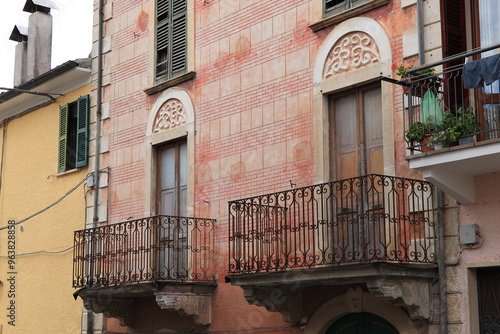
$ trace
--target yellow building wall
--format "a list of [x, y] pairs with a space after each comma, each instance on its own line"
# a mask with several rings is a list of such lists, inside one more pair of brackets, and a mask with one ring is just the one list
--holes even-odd
[[[15, 227], [15, 232], [4, 229], [0, 230], [0, 281], [0, 314], [1, 334], [16, 333], [81, 333], [82, 301], [75, 301], [72, 294], [76, 291], [72, 288], [72, 261], [73, 231], [84, 228], [86, 211], [85, 196], [88, 189], [83, 184], [62, 201], [40, 214]], [[0, 128], [0, 156], [2, 165], [0, 196], [0, 228], [8, 225], [9, 220], [19, 221], [45, 208], [55, 202], [86, 177], [87, 167], [57, 176], [59, 121], [59, 105], [75, 101], [79, 97], [90, 93], [90, 86], [86, 85], [57, 99], [55, 103], [33, 111], [9, 121]], [[10, 241], [15, 241], [15, 262], [11, 263], [15, 267], [9, 268], [8, 255]], [[11, 305], [15, 305], [15, 312], [10, 311]]]

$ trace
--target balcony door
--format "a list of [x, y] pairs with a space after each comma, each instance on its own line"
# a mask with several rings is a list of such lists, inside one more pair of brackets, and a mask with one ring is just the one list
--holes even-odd
[[187, 143], [184, 141], [165, 146], [162, 146], [159, 150], [159, 178], [158, 211], [160, 215], [181, 216], [186, 216], [186, 210], [187, 175]]
[[182, 141], [160, 147], [158, 151], [158, 185], [157, 204], [158, 214], [168, 216], [162, 217], [158, 225], [159, 243], [160, 254], [159, 258], [160, 276], [169, 279], [181, 279], [188, 274], [187, 252], [188, 222], [186, 218], [187, 168], [187, 145], [186, 141]]
[[[330, 156], [332, 169], [331, 174], [334, 180], [352, 179], [364, 174], [383, 174], [383, 143], [381, 89], [379, 85], [369, 85], [330, 96], [330, 122], [332, 131], [330, 135], [331, 147], [331, 152]], [[383, 240], [385, 231], [384, 210], [384, 193], [382, 185], [370, 182], [364, 183], [359, 179], [344, 182], [346, 189], [337, 189], [334, 197], [335, 219], [333, 226], [332, 238], [333, 248], [336, 257], [348, 262], [356, 262], [360, 260], [376, 260], [379, 254], [384, 254]]]
[[372, 173], [383, 174], [383, 160], [382, 141], [383, 137], [382, 120], [381, 88], [377, 85], [359, 88], [331, 96], [330, 101], [330, 123], [334, 129], [331, 133], [332, 151], [331, 157], [332, 175], [335, 180], [339, 180]]
[[[476, 0], [473, 7], [474, 17], [474, 29], [475, 47], [486, 47], [500, 42], [500, 4], [498, 0]], [[500, 81], [497, 80], [490, 85], [486, 85], [478, 91], [477, 101], [476, 105], [479, 117], [482, 123], [487, 131], [500, 128], [500, 101], [499, 97], [500, 89]], [[499, 53], [499, 49], [495, 49], [481, 54], [481, 58], [492, 56]], [[486, 139], [499, 138], [499, 131], [486, 132]]]
[[[461, 53], [471, 49], [483, 48], [500, 42], [500, 4], [498, 0], [443, 0], [442, 4], [443, 38], [443, 56], [446, 57]], [[466, 91], [462, 91], [462, 82], [458, 80], [445, 80], [445, 91], [453, 92], [453, 96], [444, 96], [446, 108], [453, 111], [463, 106], [472, 106], [481, 123], [486, 131], [500, 128], [500, 102], [499, 98], [500, 86], [499, 80], [493, 83], [475, 91], [473, 96]], [[468, 59], [470, 61], [494, 55], [499, 53], [498, 48]], [[498, 138], [500, 134], [497, 130], [485, 134], [486, 139]], [[459, 66], [463, 64], [463, 59], [458, 59], [444, 66], [448, 67]]]

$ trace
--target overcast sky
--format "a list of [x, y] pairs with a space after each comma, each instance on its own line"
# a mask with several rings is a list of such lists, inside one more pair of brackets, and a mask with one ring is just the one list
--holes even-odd
[[[55, 0], [60, 10], [52, 10], [53, 22], [52, 65], [53, 68], [69, 60], [88, 57], [91, 51], [92, 31], [93, 0]], [[29, 13], [22, 11], [26, 0], [2, 0], [2, 8], [0, 11], [0, 87], [12, 88], [13, 84], [13, 73], [16, 42], [8, 40], [15, 24], [28, 27], [28, 21]]]

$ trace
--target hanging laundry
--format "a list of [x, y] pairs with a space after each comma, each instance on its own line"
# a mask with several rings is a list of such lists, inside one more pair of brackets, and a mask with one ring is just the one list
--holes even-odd
[[482, 88], [485, 84], [489, 85], [500, 78], [500, 54], [484, 58], [464, 64], [463, 69], [463, 78], [464, 88]]

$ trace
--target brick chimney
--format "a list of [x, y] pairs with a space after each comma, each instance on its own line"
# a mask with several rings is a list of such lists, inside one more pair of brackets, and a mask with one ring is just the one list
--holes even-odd
[[[17, 25], [14, 30], [18, 30], [19, 34], [15, 34], [11, 35], [11, 39], [17, 36], [18, 45], [16, 48], [16, 66], [14, 82], [15, 86], [32, 79], [50, 70], [51, 68], [52, 28], [52, 17], [50, 14], [50, 9], [59, 9], [54, 0], [27, 0], [23, 9], [23, 11], [31, 13], [29, 20], [27, 32], [27, 37], [18, 38], [22, 34]], [[17, 71], [17, 62], [20, 62], [19, 71]]]

